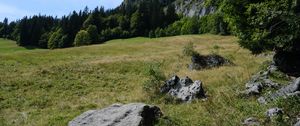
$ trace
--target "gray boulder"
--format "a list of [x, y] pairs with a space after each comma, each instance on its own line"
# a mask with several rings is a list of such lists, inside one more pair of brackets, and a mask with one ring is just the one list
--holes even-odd
[[272, 108], [268, 110], [267, 109], [266, 116], [270, 118], [272, 117], [277, 116], [284, 114], [283, 113], [283, 112], [281, 108]]
[[260, 125], [259, 120], [253, 117], [249, 117], [251, 118], [248, 118], [245, 120], [244, 121], [242, 124], [248, 126], [259, 126]]
[[205, 93], [205, 92], [202, 86], [202, 82], [197, 80], [198, 81], [193, 82], [189, 77], [186, 77], [181, 79], [177, 76], [175, 75], [170, 79], [166, 81], [164, 85], [160, 88], [161, 93], [166, 93], [171, 95], [182, 101], [186, 102], [190, 102], [194, 99], [199, 98], [206, 98]]
[[70, 121], [68, 125], [71, 126], [150, 126], [154, 125], [155, 120], [162, 116], [162, 113], [158, 107], [154, 106], [147, 105], [142, 103], [133, 103], [124, 105], [120, 104], [116, 104], [106, 108], [99, 110], [91, 110], [84, 113], [80, 115], [71, 121]]
[[191, 59], [192, 63], [188, 66], [190, 70], [199, 70], [209, 68], [217, 67], [228, 64], [231, 64], [229, 60], [226, 59], [221, 56], [217, 55], [208, 55], [206, 56], [198, 54], [194, 54], [196, 55], [193, 55]]

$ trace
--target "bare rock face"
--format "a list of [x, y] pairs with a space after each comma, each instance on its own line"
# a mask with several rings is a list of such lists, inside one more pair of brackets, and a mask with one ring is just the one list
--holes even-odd
[[253, 117], [249, 117], [251, 118], [248, 118], [245, 120], [244, 121], [242, 124], [248, 126], [259, 126], [260, 125], [259, 120]]
[[181, 79], [177, 76], [175, 75], [170, 79], [166, 81], [164, 85], [160, 88], [161, 93], [167, 93], [185, 102], [190, 102], [194, 99], [199, 98], [206, 98], [204, 89], [203, 89], [201, 81], [197, 81], [193, 82], [189, 77], [186, 77]]
[[185, 16], [191, 17], [195, 16], [200, 17], [210, 14], [214, 13], [216, 9], [217, 8], [210, 6], [211, 7], [204, 6], [205, 0], [177, 0], [173, 3], [175, 4], [176, 13], [181, 14], [183, 14]]
[[232, 64], [229, 61], [222, 57], [218, 55], [210, 55], [204, 56], [197, 54], [195, 55], [193, 55], [191, 59], [192, 63], [189, 65], [189, 69], [192, 70], [199, 70], [209, 68], [217, 67], [227, 64]]
[[147, 105], [142, 103], [133, 103], [124, 105], [120, 104], [116, 104], [106, 108], [99, 110], [91, 110], [84, 113], [69, 122], [68, 126], [152, 126], [157, 119], [162, 116], [162, 113], [158, 107], [154, 106]]

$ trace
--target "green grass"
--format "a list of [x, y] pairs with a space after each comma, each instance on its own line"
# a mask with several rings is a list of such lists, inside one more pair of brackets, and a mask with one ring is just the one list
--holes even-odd
[[42, 50], [40, 49], [36, 49], [33, 47], [21, 47], [17, 45], [15, 41], [13, 41], [5, 39], [0, 38], [0, 54], [14, 53], [17, 52], [29, 52], [29, 50]]
[[[176, 124], [185, 125], [240, 125], [242, 120], [250, 116], [263, 117], [267, 106], [261, 106], [257, 103], [255, 98], [246, 99], [238, 97], [238, 92], [244, 89], [244, 84], [251, 76], [259, 70], [259, 66], [268, 59], [253, 56], [249, 51], [239, 47], [236, 38], [231, 36], [199, 35], [191, 35], [187, 36], [178, 36], [153, 39], [143, 38], [122, 39], [109, 41], [105, 44], [53, 50], [47, 50], [37, 49], [31, 50], [21, 47], [16, 46], [14, 42], [6, 40], [0, 39], [0, 125], [32, 126], [49, 125], [65, 125], [71, 120], [86, 110], [103, 108], [115, 103], [145, 102], [145, 103], [158, 105], [162, 110], [166, 116]], [[204, 87], [207, 91], [208, 101], [196, 101], [190, 104], [167, 104], [162, 99], [151, 100], [147, 94], [143, 90], [143, 84], [147, 77], [145, 71], [149, 65], [158, 62], [162, 64], [161, 69], [167, 77], [175, 73], [181, 77], [188, 76], [195, 80], [200, 80], [204, 82]], [[182, 56], [182, 50], [185, 44], [191, 42], [196, 46], [195, 50], [203, 54], [217, 53], [231, 60], [235, 65], [216, 68], [208, 70], [198, 71], [189, 71], [186, 66], [190, 62], [190, 58]], [[162, 120], [160, 123], [166, 125], [169, 123]]]

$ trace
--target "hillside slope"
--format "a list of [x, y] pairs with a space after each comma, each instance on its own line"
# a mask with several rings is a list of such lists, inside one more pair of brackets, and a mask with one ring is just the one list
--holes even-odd
[[[145, 103], [158, 105], [174, 124], [187, 125], [240, 125], [241, 121], [246, 118], [253, 115], [264, 116], [265, 106], [260, 106], [255, 99], [243, 99], [238, 97], [237, 92], [244, 89], [244, 83], [250, 78], [252, 74], [257, 72], [260, 65], [267, 59], [264, 57], [256, 57], [250, 54], [250, 52], [242, 48], [236, 43], [237, 39], [231, 36], [199, 35], [191, 35], [187, 36], [179, 36], [154, 39], [142, 38], [136, 38], [110, 41], [104, 44], [74, 48], [51, 50], [28, 50], [24, 48], [8, 46], [0, 49], [0, 126], [13, 125], [37, 126], [44, 125], [65, 125], [72, 119], [84, 111], [94, 108], [102, 108], [115, 103], [146, 102]], [[147, 78], [145, 74], [145, 69], [151, 64], [156, 64], [161, 63], [161, 69], [167, 77], [175, 73], [181, 77], [188, 76], [195, 80], [200, 80], [204, 82], [204, 87], [207, 92], [208, 97], [207, 101], [196, 101], [190, 104], [174, 104], [168, 103], [163, 99], [158, 99], [150, 100], [148, 96], [142, 89], [143, 83]], [[196, 45], [196, 50], [202, 54], [206, 54], [217, 53], [231, 60], [235, 65], [200, 71], [191, 71], [186, 68], [191, 58], [182, 56], [182, 47], [188, 42], [192, 42]], [[11, 45], [12, 41], [0, 40], [0, 46]], [[167, 122], [159, 122], [163, 125], [167, 125]], [[9, 48], [15, 49], [7, 51]]]

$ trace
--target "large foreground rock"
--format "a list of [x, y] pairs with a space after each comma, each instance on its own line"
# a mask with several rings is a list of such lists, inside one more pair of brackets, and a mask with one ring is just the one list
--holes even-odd
[[202, 86], [202, 82], [197, 80], [198, 81], [193, 82], [189, 77], [186, 77], [181, 79], [177, 76], [176, 75], [171, 78], [172, 79], [167, 80], [163, 86], [161, 88], [161, 93], [167, 93], [185, 102], [190, 102], [194, 99], [199, 98], [206, 98], [205, 93], [205, 92]]
[[199, 70], [203, 69], [216, 67], [221, 66], [227, 64], [231, 64], [230, 61], [218, 55], [209, 55], [205, 56], [197, 54], [195, 55], [193, 55], [191, 59], [192, 63], [189, 65], [189, 69], [194, 70]]
[[155, 120], [162, 116], [162, 114], [159, 107], [153, 106], [152, 106], [141, 103], [132, 103], [130, 104], [123, 105], [119, 104], [116, 104], [106, 108], [99, 110], [91, 110], [84, 113], [77, 117], [73, 120], [69, 122], [69, 126], [150, 126], [154, 125]]

